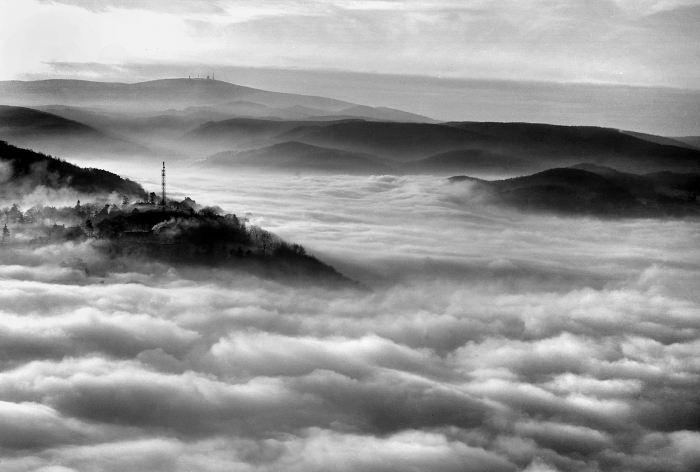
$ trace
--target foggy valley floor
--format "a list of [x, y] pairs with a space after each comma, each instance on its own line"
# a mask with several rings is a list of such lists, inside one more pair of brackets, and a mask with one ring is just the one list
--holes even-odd
[[[695, 219], [623, 219], [570, 218], [520, 213], [485, 204], [468, 186], [452, 186], [443, 178], [424, 176], [289, 176], [208, 172], [173, 168], [168, 178], [170, 196], [216, 205], [282, 237], [302, 244], [314, 255], [372, 290], [301, 287], [220, 270], [174, 268], [148, 261], [90, 276], [69, 262], [78, 256], [89, 263], [98, 257], [87, 247], [70, 243], [5, 254], [0, 270], [0, 300], [2, 367], [0, 374], [0, 435], [2, 470], [160, 470], [164, 471], [265, 470], [489, 471], [610, 470], [691, 471], [700, 467], [700, 238], [700, 223]], [[140, 182], [148, 192], [159, 189], [158, 166], [121, 166], [115, 162], [102, 166]]]

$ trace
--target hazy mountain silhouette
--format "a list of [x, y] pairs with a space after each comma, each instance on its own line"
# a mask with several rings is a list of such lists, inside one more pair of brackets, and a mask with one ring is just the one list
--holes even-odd
[[286, 133], [296, 129], [313, 129], [334, 124], [336, 122], [316, 122], [241, 118], [228, 119], [230, 120], [210, 122], [205, 123], [187, 133], [179, 141], [184, 146], [188, 146], [192, 151], [203, 155], [232, 150], [239, 150], [254, 149], [295, 140], [285, 138]]
[[376, 157], [371, 155], [321, 147], [295, 142], [286, 142], [259, 149], [238, 152], [232, 151], [215, 154], [200, 162], [200, 165], [222, 167], [233, 169], [247, 168], [297, 170], [342, 173], [384, 173], [391, 172], [391, 168], [377, 161]]
[[544, 165], [573, 165], [583, 160], [620, 169], [636, 171], [674, 170], [684, 172], [700, 171], [700, 153], [696, 150], [675, 146], [661, 144], [620, 132], [614, 129], [578, 126], [561, 126], [545, 124], [515, 123], [488, 123], [463, 122], [447, 124], [455, 127], [495, 138], [500, 142], [494, 150], [506, 154], [520, 156]]
[[[392, 109], [367, 107], [327, 98], [270, 92], [208, 79], [166, 79], [132, 84], [64, 80], [0, 82], [0, 93], [10, 104], [51, 106], [51, 112], [72, 122], [23, 125], [28, 120], [20, 114], [5, 121], [4, 136], [13, 142], [50, 152], [81, 153], [146, 154], [147, 148], [185, 158], [200, 158], [219, 152], [253, 150], [290, 142], [343, 151], [371, 155], [406, 165], [403, 171], [437, 173], [496, 172], [513, 174], [589, 162], [626, 171], [649, 172], [668, 170], [683, 173], [700, 171], [700, 149], [690, 148], [694, 138], [667, 138], [605, 128], [522, 123], [432, 122], [429, 118]], [[33, 115], [37, 124], [46, 119]]]
[[55, 189], [68, 188], [81, 193], [106, 195], [114, 193], [138, 197], [143, 197], [147, 194], [139, 184], [104, 170], [96, 169], [85, 169], [56, 158], [30, 150], [17, 147], [0, 140], [0, 162], [5, 170], [9, 170], [0, 189], [0, 193], [3, 197], [20, 196], [30, 193], [40, 186]]
[[674, 140], [682, 142], [696, 149], [700, 149], [700, 136], [685, 136], [681, 137], [675, 137], [673, 138]]
[[700, 151], [689, 148], [656, 143], [610, 129], [590, 127], [570, 127], [541, 124], [511, 123], [457, 123], [441, 124], [385, 122], [358, 120], [325, 122], [234, 119], [204, 124], [188, 133], [182, 140], [214, 151], [250, 149], [291, 141], [322, 147], [369, 154], [405, 163], [405, 172], [468, 172], [478, 170], [493, 170], [511, 174], [527, 170], [532, 171], [554, 166], [571, 165], [585, 161], [627, 170], [652, 171], [669, 170], [689, 172], [700, 170]]
[[112, 136], [86, 124], [50, 113], [29, 108], [0, 105], [0, 138], [11, 143], [45, 152], [54, 153], [91, 154], [97, 152], [115, 154], [147, 154], [152, 153], [148, 148], [118, 137]]
[[279, 136], [279, 139], [299, 141], [315, 145], [347, 150], [365, 152], [405, 162], [419, 158], [431, 156], [437, 153], [458, 149], [477, 142], [491, 142], [495, 143], [495, 139], [453, 127], [436, 124], [384, 122], [373, 122], [362, 120], [349, 120], [327, 124], [323, 126], [305, 124]]
[[614, 169], [590, 164], [581, 164], [573, 167], [549, 169], [532, 175], [502, 180], [487, 181], [466, 176], [450, 177], [451, 182], [472, 182], [476, 190], [492, 202], [509, 205], [523, 210], [551, 212], [570, 215], [588, 215], [610, 217], [631, 217], [700, 216], [700, 205], [697, 196], [700, 191], [700, 174], [681, 174], [669, 172], [662, 172], [639, 175], [620, 172]]
[[[222, 112], [215, 108], [206, 106], [188, 107], [182, 110], [169, 109], [157, 114], [118, 112], [61, 105], [37, 107], [44, 111], [69, 119], [83, 123], [101, 131], [106, 131], [115, 136], [128, 138], [130, 141], [147, 144], [148, 148], [159, 154], [176, 155], [184, 151], [172, 143], [189, 131], [207, 122], [225, 120], [231, 118], [229, 114]], [[96, 154], [105, 153], [97, 149]]]
[[178, 78], [157, 80], [132, 84], [96, 82], [77, 80], [10, 81], [0, 82], [0, 96], [6, 97], [6, 104], [29, 106], [52, 104], [135, 110], [161, 110], [169, 108], [184, 108], [197, 105], [215, 105], [234, 101], [249, 101], [270, 107], [282, 108], [300, 105], [327, 111], [337, 111], [354, 105], [347, 102], [321, 97], [271, 92], [215, 80]]
[[[335, 114], [326, 116], [325, 118], [345, 119], [352, 118], [361, 118], [369, 120], [404, 122], [425, 123], [439, 123], [439, 121], [425, 116], [385, 107], [371, 107], [362, 105], [358, 105], [341, 110]], [[311, 117], [313, 119], [324, 118], [322, 117]]]
[[490, 172], [498, 174], [511, 173], [536, 170], [537, 166], [525, 160], [515, 157], [480, 149], [464, 149], [441, 153], [427, 158], [405, 163], [400, 167], [401, 171], [408, 173], [425, 173], [446, 174], [458, 172]]
[[649, 134], [623, 130], [620, 132], [637, 138], [651, 142], [659, 144], [693, 149], [697, 148], [685, 142], [680, 139], [669, 137], [653, 135]]

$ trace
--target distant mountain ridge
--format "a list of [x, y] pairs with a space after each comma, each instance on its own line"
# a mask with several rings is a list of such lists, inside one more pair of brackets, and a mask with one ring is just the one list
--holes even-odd
[[675, 137], [673, 138], [674, 140], [682, 142], [696, 149], [700, 149], [700, 136], [685, 136], [681, 137]]
[[279, 121], [238, 119], [206, 123], [190, 131], [186, 138], [202, 148], [210, 146], [210, 153], [233, 149], [256, 148], [292, 141], [327, 148], [368, 154], [395, 161], [397, 167], [404, 166], [405, 172], [453, 172], [496, 171], [507, 173], [541, 170], [555, 166], [571, 166], [585, 161], [635, 172], [649, 172], [667, 170], [682, 172], [700, 172], [700, 150], [649, 141], [613, 129], [590, 127], [577, 127], [522, 123], [488, 123], [460, 122], [433, 124], [429, 123], [401, 123], [352, 119], [336, 121]]
[[233, 100], [254, 102], [268, 106], [291, 106], [299, 104], [331, 111], [340, 110], [354, 105], [348, 102], [321, 97], [270, 92], [253, 88], [216, 80], [176, 78], [155, 80], [130, 84], [122, 83], [56, 79], [36, 81], [10, 81], [0, 82], [0, 96], [7, 97], [3, 100], [8, 104], [16, 104], [25, 106], [55, 104], [81, 106], [122, 105], [143, 110], [190, 106], [195, 105], [211, 105]]
[[349, 116], [357, 118], [397, 121], [437, 122], [428, 117], [384, 107], [376, 108], [324, 97], [268, 91], [217, 80], [182, 78], [173, 78], [134, 83], [94, 82], [90, 81], [57, 79], [36, 81], [0, 81], [0, 95], [3, 104], [29, 107], [59, 105], [118, 111], [162, 112], [166, 109], [196, 107], [212, 107], [221, 112], [236, 116], [265, 117], [275, 117], [285, 119], [303, 119], [314, 116], [335, 115]]
[[[355, 162], [363, 173], [376, 168], [356, 158], [361, 155], [398, 173], [449, 175], [457, 173], [476, 173], [507, 176], [588, 162], [631, 172], [673, 171], [682, 173], [700, 172], [700, 149], [694, 148], [692, 138], [671, 138], [590, 126], [563, 126], [533, 123], [460, 122], [436, 122], [430, 118], [384, 107], [370, 107], [321, 97], [270, 92], [209, 79], [165, 79], [131, 84], [64, 80], [0, 82], [0, 97], [8, 103], [25, 107], [23, 113], [33, 117], [34, 123], [25, 124], [26, 118], [18, 115], [5, 121], [0, 137], [20, 145], [56, 154], [109, 157], [166, 155], [173, 158], [192, 161], [219, 153], [250, 151], [269, 148], [266, 153], [280, 162], [284, 157], [275, 146], [286, 143], [304, 144], [312, 155], [318, 156], [317, 147], [335, 154], [334, 163], [347, 159], [346, 170]], [[62, 117], [72, 122], [46, 126], [45, 116], [36, 111], [30, 112], [28, 106], [37, 106], [50, 113], [55, 121]], [[313, 161], [325, 167], [330, 160], [308, 158], [304, 163], [305, 170]], [[287, 150], [301, 163], [298, 146]], [[265, 168], [271, 160], [264, 159], [259, 161]], [[62, 125], [64, 132], [55, 132]]]
[[238, 169], [263, 168], [272, 170], [276, 169], [312, 172], [329, 172], [350, 174], [361, 173], [386, 173], [391, 172], [392, 168], [379, 162], [372, 155], [326, 148], [295, 142], [286, 142], [259, 149], [235, 152], [231, 151], [214, 154], [199, 163], [200, 166], [211, 167], [224, 167], [230, 169]]

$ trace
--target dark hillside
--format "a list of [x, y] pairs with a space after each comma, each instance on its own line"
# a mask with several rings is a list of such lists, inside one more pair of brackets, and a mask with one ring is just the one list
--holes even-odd
[[453, 122], [446, 125], [460, 129], [489, 136], [499, 141], [496, 150], [513, 155], [526, 156], [541, 163], [572, 165], [578, 162], [585, 161], [626, 170], [648, 172], [663, 170], [673, 170], [681, 172], [695, 172], [700, 170], [700, 151], [681, 146], [662, 144], [607, 128], [524, 123]]
[[228, 150], [258, 148], [284, 142], [291, 141], [352, 152], [366, 153], [404, 163], [414, 161], [406, 167], [406, 172], [466, 172], [479, 169], [495, 169], [505, 174], [589, 162], [635, 172], [651, 172], [665, 170], [680, 172], [697, 172], [700, 168], [700, 150], [691, 149], [685, 145], [673, 146], [671, 140], [665, 140], [665, 144], [604, 128], [521, 123], [450, 123], [442, 124], [349, 120], [333, 122], [322, 121], [312, 122], [238, 119], [207, 123], [187, 134], [182, 143], [191, 142], [210, 150], [210, 146], [219, 146], [214, 152]]
[[147, 194], [140, 185], [130, 180], [122, 178], [110, 172], [94, 168], [85, 169], [53, 157], [11, 145], [4, 141], [0, 141], [0, 161], [12, 170], [11, 176], [3, 183], [2, 192], [6, 193], [14, 188], [21, 188], [23, 192], [28, 192], [40, 185], [54, 189], [67, 187], [79, 192], [89, 194], [106, 194], [115, 193], [142, 198]]
[[473, 179], [465, 176], [453, 177], [448, 180], [454, 184], [467, 181], [483, 192], [490, 201], [528, 211], [551, 212], [564, 215], [587, 215], [603, 217], [648, 217], [687, 216], [700, 217], [700, 204], [696, 196], [700, 193], [700, 174], [680, 174], [665, 172], [641, 175], [630, 174], [599, 166], [585, 164], [574, 167], [552, 169], [531, 175], [504, 180], [488, 181]]
[[233, 216], [223, 216], [210, 212], [179, 211], [170, 209], [166, 211], [156, 209], [149, 211], [118, 211], [93, 217], [94, 226], [101, 243], [97, 243], [110, 258], [128, 257], [153, 259], [181, 266], [204, 266], [244, 271], [268, 278], [281, 278], [288, 281], [310, 281], [330, 286], [346, 286], [354, 284], [331, 267], [306, 252], [302, 246], [285, 242], [271, 233], [256, 227], [247, 228]]

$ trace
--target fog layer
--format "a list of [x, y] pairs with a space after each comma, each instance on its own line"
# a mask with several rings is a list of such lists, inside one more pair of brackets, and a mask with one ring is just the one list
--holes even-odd
[[[0, 269], [0, 442], [3, 470], [204, 471], [435, 470], [439, 471], [598, 470], [692, 471], [700, 467], [700, 296], [696, 290], [700, 277], [700, 224], [689, 220], [602, 220], [524, 215], [488, 206], [467, 185], [455, 186], [435, 177], [283, 177], [169, 173], [171, 197], [189, 196], [202, 204], [215, 204], [285, 238], [304, 244], [308, 251], [371, 288], [339, 290], [296, 286], [218, 270], [175, 268], [143, 261], [108, 268], [87, 245], [68, 244], [35, 249], [3, 248]], [[160, 183], [135, 169], [126, 169], [150, 192]]]

